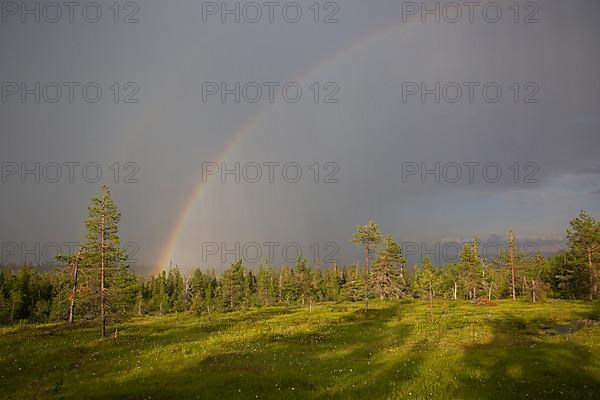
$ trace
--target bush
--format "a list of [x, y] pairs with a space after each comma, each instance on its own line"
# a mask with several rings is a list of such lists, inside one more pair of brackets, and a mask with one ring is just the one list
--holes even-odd
[[474, 303], [479, 306], [486, 307], [490, 307], [497, 306], [497, 303], [488, 299], [489, 298], [483, 297], [479, 297]]

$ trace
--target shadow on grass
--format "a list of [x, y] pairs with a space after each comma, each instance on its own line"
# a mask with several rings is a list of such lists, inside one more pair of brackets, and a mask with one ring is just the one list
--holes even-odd
[[489, 321], [492, 331], [492, 338], [489, 343], [468, 345], [464, 349], [463, 362], [466, 368], [466, 373], [462, 375], [455, 389], [455, 394], [461, 398], [474, 399], [552, 399], [556, 398], [567, 399], [597, 399], [600, 392], [600, 380], [590, 369], [598, 370], [598, 359], [591, 347], [571, 341], [569, 336], [556, 336], [553, 341], [541, 341], [531, 328], [532, 325], [548, 323], [544, 320], [526, 321], [520, 317], [512, 315], [504, 315], [502, 319]]

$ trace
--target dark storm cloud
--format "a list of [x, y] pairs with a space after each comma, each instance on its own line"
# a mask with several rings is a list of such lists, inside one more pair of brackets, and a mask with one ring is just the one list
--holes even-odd
[[[161, 254], [188, 199], [202, 178], [202, 162], [219, 161], [226, 147], [225, 162], [299, 162], [310, 177], [310, 165], [335, 162], [339, 168], [337, 184], [316, 185], [308, 181], [225, 185], [209, 183], [183, 227], [173, 256], [181, 265], [201, 264], [197, 243], [274, 240], [339, 244], [341, 261], [350, 262], [359, 256], [350, 241], [354, 225], [374, 219], [401, 241], [435, 244], [445, 237], [502, 237], [509, 227], [524, 237], [538, 238], [545, 249], [557, 248], [561, 236], [570, 218], [582, 208], [598, 214], [599, 166], [597, 162], [600, 96], [598, 70], [600, 59], [598, 13], [598, 1], [541, 2], [537, 23], [514, 22], [508, 7], [515, 2], [499, 2], [505, 11], [500, 21], [492, 24], [476, 14], [476, 21], [441, 22], [420, 22], [421, 15], [409, 15], [403, 23], [403, 1], [339, 1], [338, 23], [320, 23], [330, 10], [323, 10], [315, 24], [308, 0], [299, 2], [306, 11], [300, 22], [273, 21], [221, 23], [219, 14], [202, 23], [202, 2], [182, 1], [139, 1], [138, 23], [115, 22], [108, 8], [99, 22], [22, 23], [12, 16], [0, 26], [0, 70], [3, 83], [26, 83], [26, 89], [39, 84], [77, 82], [74, 101], [35, 102], [35, 94], [10, 96], [0, 106], [0, 161], [20, 167], [1, 184], [3, 208], [0, 212], [1, 242], [39, 242], [81, 240], [88, 199], [103, 182], [110, 184], [123, 214], [122, 239], [139, 244], [139, 261], [153, 265]], [[220, 101], [220, 94], [203, 101], [202, 82], [234, 83], [297, 82], [304, 90], [303, 102], [289, 103], [278, 97], [275, 102]], [[443, 96], [437, 104], [429, 94], [422, 102], [419, 94], [403, 99], [403, 86], [407, 81], [431, 87], [453, 83], [478, 82], [476, 100], [451, 103]], [[72, 184], [66, 177], [53, 184], [43, 177], [38, 184], [27, 171], [37, 163], [50, 174], [51, 164], [79, 163]], [[492, 81], [503, 89], [502, 101], [487, 102], [479, 90]], [[103, 90], [98, 102], [88, 101], [81, 89], [92, 82]], [[81, 171], [86, 163], [96, 163], [103, 173], [98, 183]], [[336, 83], [338, 103], [323, 103], [327, 83]], [[469, 165], [478, 163], [473, 181], [468, 179]], [[319, 102], [313, 103], [315, 82], [319, 84]], [[500, 166], [502, 178], [494, 182], [493, 171]], [[540, 101], [525, 104], [528, 94]], [[462, 178], [455, 181], [457, 164]], [[124, 182], [129, 175], [139, 182]], [[106, 8], [113, 2], [98, 2]]]

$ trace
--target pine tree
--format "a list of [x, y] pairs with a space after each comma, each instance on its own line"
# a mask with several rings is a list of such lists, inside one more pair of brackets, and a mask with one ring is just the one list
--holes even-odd
[[512, 296], [513, 300], [516, 300], [516, 293], [515, 282], [516, 278], [515, 273], [515, 238], [513, 232], [509, 230], [508, 235], [508, 251], [507, 266], [511, 273], [511, 282]]
[[78, 254], [71, 256], [59, 255], [55, 258], [60, 262], [65, 262], [67, 265], [65, 272], [69, 275], [70, 284], [68, 288], [66, 288], [69, 292], [69, 314], [68, 321], [72, 326], [75, 316], [75, 305], [77, 301], [78, 293], [78, 282], [80, 266], [82, 259], [82, 252], [86, 249], [80, 249]]
[[118, 232], [118, 226], [121, 216], [107, 186], [103, 186], [98, 196], [93, 197], [88, 211], [88, 218], [85, 223], [87, 230], [87, 240], [83, 256], [85, 264], [98, 273], [99, 301], [102, 337], [106, 336], [106, 330], [107, 318], [110, 306], [110, 300], [111, 290], [118, 290], [118, 280], [128, 271], [125, 264], [126, 258], [123, 251], [120, 247], [120, 240]]
[[370, 274], [369, 267], [369, 258], [375, 254], [376, 248], [381, 240], [381, 234], [377, 225], [374, 221], [370, 221], [369, 224], [362, 226], [357, 226], [353, 238], [353, 242], [362, 246], [364, 254], [364, 263], [365, 275], [364, 279], [365, 285], [365, 312], [368, 311], [369, 289]]

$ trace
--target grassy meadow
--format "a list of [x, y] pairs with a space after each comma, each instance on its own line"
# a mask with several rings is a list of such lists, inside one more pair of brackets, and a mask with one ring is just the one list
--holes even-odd
[[480, 307], [467, 302], [434, 302], [434, 322], [429, 321], [428, 303], [413, 301], [374, 302], [366, 315], [359, 303], [323, 304], [314, 307], [311, 315], [306, 308], [271, 307], [240, 312], [197, 316], [186, 314], [144, 317], [110, 325], [111, 338], [99, 339], [99, 325], [93, 321], [81, 322], [72, 328], [62, 324], [26, 325], [0, 328], [0, 399], [219, 399], [596, 399], [600, 394], [600, 325], [594, 322], [600, 318], [600, 302], [558, 302], [531, 304], [503, 300], [495, 307]]

